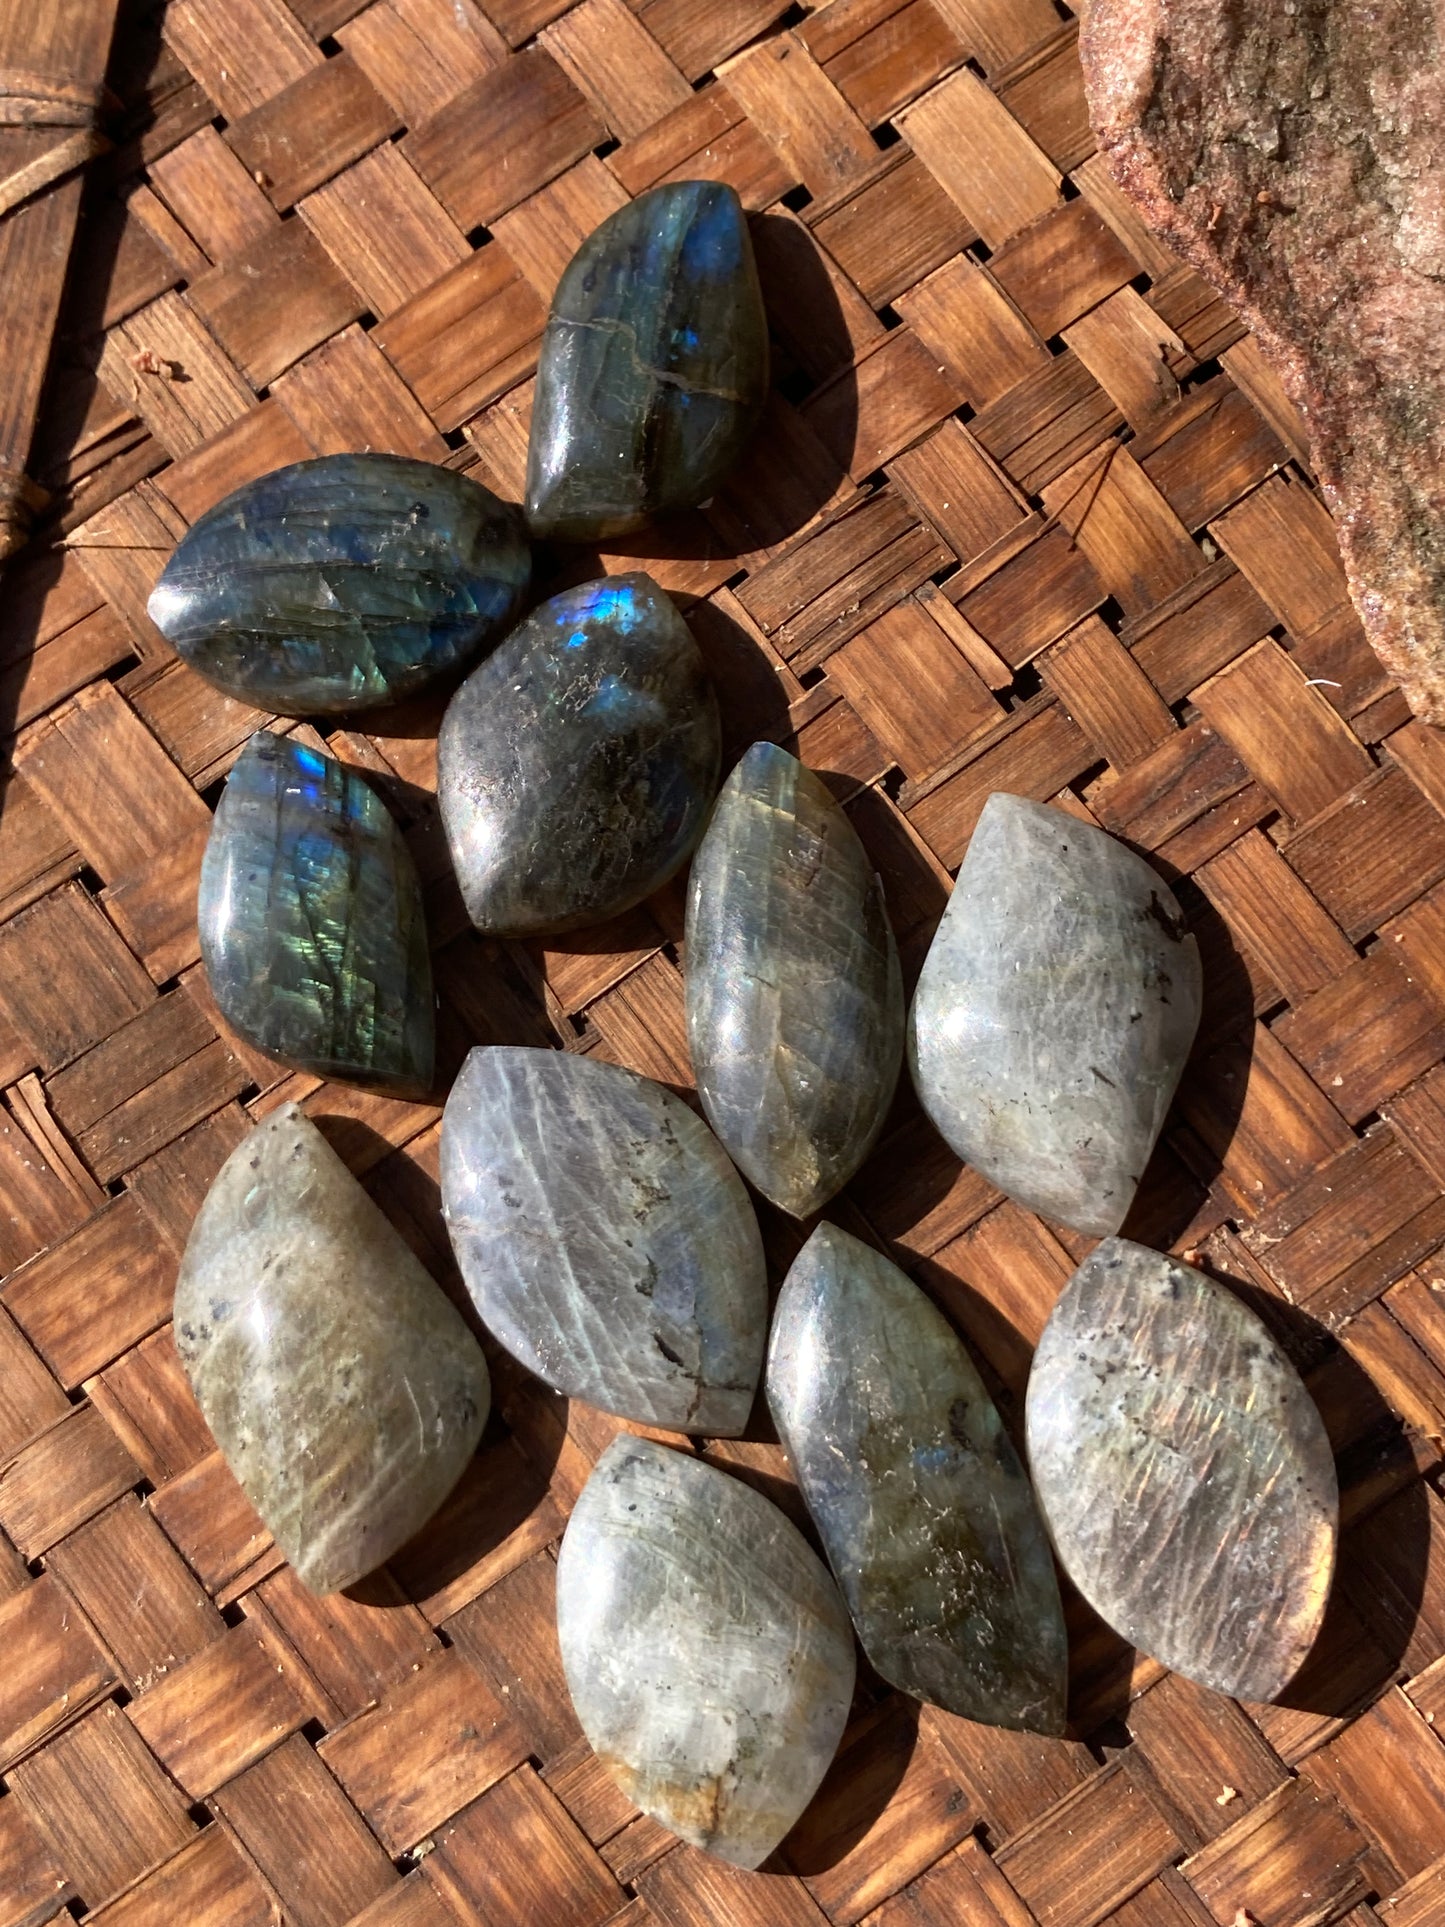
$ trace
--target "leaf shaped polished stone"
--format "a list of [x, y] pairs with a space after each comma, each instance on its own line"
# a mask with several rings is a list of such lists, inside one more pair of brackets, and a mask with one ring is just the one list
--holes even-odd
[[244, 1040], [295, 1069], [405, 1094], [424, 1093], [432, 1080], [435, 1024], [431, 973], [420, 881], [399, 830], [379, 796], [358, 772], [287, 737], [259, 731], [234, 765], [216, 811], [202, 866], [198, 910], [201, 951], [216, 1007]]
[[484, 1322], [507, 1351], [554, 1389], [629, 1419], [690, 1432], [728, 1437], [744, 1430], [761, 1368], [767, 1317], [765, 1266], [760, 1234], [745, 1188], [714, 1136], [683, 1102], [657, 1083], [611, 1065], [561, 1051], [503, 1046], [472, 1050], [446, 1103], [441, 1137], [441, 1181], [446, 1221], [463, 1279]]
[[1069, 1227], [1104, 1236], [1120, 1228], [1161, 1128], [1199, 1024], [1201, 997], [1200, 955], [1172, 892], [1146, 861], [1104, 832], [1042, 804], [999, 792], [988, 798], [921, 973], [909, 1022], [909, 1052], [915, 1084], [924, 1108], [952, 1149], [1011, 1197]]
[[149, 616], [196, 672], [240, 701], [289, 714], [340, 714], [409, 698], [468, 663], [515, 620], [531, 579], [530, 549], [520, 515], [484, 487], [448, 469], [388, 454], [339, 454], [294, 464], [245, 484], [199, 519], [177, 546], [150, 597]]
[[1260, 1319], [1230, 1291], [1189, 1266], [1122, 1238], [1103, 1242], [1075, 1272], [1048, 1321], [1033, 1361], [1026, 1406], [1028, 1453], [1041, 1507], [1063, 1566], [1090, 1604], [1120, 1635], [1161, 1663], [1223, 1694], [1251, 1700], [1273, 1699], [1296, 1673], [1319, 1631], [1332, 1578], [1338, 1519], [1336, 1472], [1322, 1420], [1297, 1372]]
[[685, 945], [686, 1006], [690, 1053], [706, 1115], [736, 1163], [764, 1195], [798, 1218], [817, 1210], [857, 1170], [878, 1137], [892, 1097], [904, 1048], [904, 1002], [897, 952], [878, 882], [856, 832], [821, 780], [788, 753], [764, 741], [751, 747], [723, 786], [691, 870]]
[[734, 188], [713, 181], [681, 181], [654, 188], [607, 218], [578, 250], [557, 284], [542, 342], [530, 430], [526, 509], [534, 535], [578, 540], [615, 535], [641, 527], [654, 513], [705, 503], [736, 460], [758, 423], [768, 386], [767, 323], [745, 215]]
[[217, 1175], [191, 1229], [175, 1293], [175, 1344], [208, 1425], [243, 1489], [304, 1583], [317, 1594], [347, 1587], [385, 1561], [423, 1526], [453, 1487], [476, 1447], [490, 1403], [488, 1372], [480, 1347], [449, 1301], [311, 1122], [289, 1102], [276, 1109], [241, 1142]]
[[757, 1868], [785, 1836], [813, 1795], [837, 1748], [848, 1713], [855, 1676], [854, 1649], [843, 1604], [827, 1571], [797, 1529], [768, 1499], [707, 1463], [641, 1438], [623, 1434], [601, 1456], [572, 1513], [557, 1561], [557, 1621], [564, 1671], [580, 1723], [595, 1754], [632, 1803], [686, 1841], [742, 1868]]
[[868, 1658], [887, 1682], [968, 1719], [1056, 1735], [1064, 1730], [1068, 1646], [1052, 1558], [1027, 1477], [969, 1353], [922, 1290], [877, 1251], [828, 1223], [815, 1230], [787, 1275], [775, 1312], [765, 1380], [770, 1410]]
[[662, 885], [683, 862], [701, 831], [718, 776], [720, 731], [716, 700], [696, 644], [671, 600], [646, 574], [607, 578], [565, 591], [539, 607], [460, 688], [447, 709], [438, 744], [438, 795], [455, 870], [472, 922], [490, 934], [521, 935], [563, 931], [602, 921], [633, 906]]

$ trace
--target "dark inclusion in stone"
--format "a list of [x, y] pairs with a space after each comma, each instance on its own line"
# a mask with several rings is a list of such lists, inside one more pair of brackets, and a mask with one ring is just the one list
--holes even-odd
[[397, 826], [378, 796], [357, 772], [286, 737], [262, 731], [253, 736], [231, 772], [215, 815], [202, 866], [197, 914], [202, 956], [218, 1010], [244, 1040], [296, 1069], [404, 1094], [421, 1094], [433, 1075], [434, 1013], [430, 962], [419, 878]]
[[902, 1060], [905, 1005], [896, 948], [877, 879], [857, 834], [823, 782], [788, 753], [765, 741], [748, 750], [723, 787], [691, 869], [685, 948], [687, 1021], [691, 1056], [706, 1113], [733, 1159], [764, 1195], [798, 1218], [815, 1211], [847, 1181], [869, 1152], [884, 1122]]
[[1064, 1731], [1068, 1646], [1052, 1558], [1026, 1474], [965, 1346], [923, 1292], [881, 1254], [830, 1224], [815, 1231], [788, 1273], [776, 1308], [765, 1381], [770, 1410], [872, 1666], [891, 1684], [968, 1719], [1055, 1735]]
[[768, 382], [767, 322], [745, 217], [734, 188], [714, 182], [684, 180], [645, 193], [602, 223], [568, 264], [554, 296], [540, 352], [528, 458], [527, 513], [534, 535], [579, 540], [616, 535], [638, 528], [657, 513], [706, 502], [739, 455], [761, 415]]
[[767, 1317], [766, 1269], [758, 1224], [745, 1187], [714, 1136], [689, 1107], [662, 1086], [620, 1068], [565, 1052], [498, 1045], [472, 1050], [445, 1105], [440, 1157], [444, 1215], [462, 1276], [483, 1321], [512, 1356], [557, 1390], [640, 1422], [716, 1436], [737, 1435], [746, 1425], [762, 1363]]
[[468, 663], [516, 618], [531, 580], [530, 549], [519, 513], [469, 478], [431, 464], [389, 455], [343, 453], [288, 466], [244, 485], [201, 518], [176, 547], [149, 601], [149, 615], [191, 668], [238, 700], [278, 712], [339, 714], [406, 699]]
[[438, 796], [454, 867], [472, 922], [491, 935], [522, 935], [564, 931], [604, 920], [633, 906], [662, 885], [682, 863], [699, 835], [719, 776], [720, 730], [716, 700], [692, 635], [668, 596], [646, 574], [609, 577], [564, 592], [537, 608], [460, 688], [448, 708], [438, 742]]
[[1026, 1408], [1028, 1453], [1041, 1507], [1063, 1566], [1090, 1604], [1120, 1635], [1163, 1664], [1223, 1694], [1251, 1700], [1275, 1698], [1302, 1664], [1320, 1628], [1333, 1573], [1338, 1520], [1337, 1478], [1323, 1422], [1298, 1374], [1259, 1318], [1228, 1289], [1187, 1265], [1122, 1238], [1101, 1243], [1074, 1274], [1049, 1319], [1033, 1361]]

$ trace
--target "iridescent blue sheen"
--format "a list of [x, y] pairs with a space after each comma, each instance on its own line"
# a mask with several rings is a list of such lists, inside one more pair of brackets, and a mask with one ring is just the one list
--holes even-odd
[[349, 712], [409, 697], [473, 659], [515, 620], [530, 584], [530, 551], [519, 514], [471, 479], [434, 465], [389, 455], [347, 453], [295, 464], [246, 484], [202, 517], [176, 547], [150, 599], [149, 615], [189, 665], [230, 695], [261, 707], [293, 714]]
[[636, 573], [588, 583], [561, 593], [535, 610], [463, 684], [449, 705], [438, 743], [438, 797], [457, 879], [474, 924], [493, 935], [554, 933], [602, 921], [636, 904], [668, 880], [695, 844], [717, 784], [720, 744], [718, 712], [697, 645], [669, 597], [647, 575]]
[[296, 1069], [401, 1093], [422, 1093], [432, 1082], [435, 1016], [420, 882], [398, 828], [380, 798], [359, 773], [286, 737], [261, 731], [252, 738], [233, 769], [219, 804], [202, 865], [198, 912], [202, 956], [218, 1010], [244, 1040]]
[[653, 189], [610, 217], [587, 240], [567, 268], [555, 293], [540, 355], [529, 447], [527, 514], [535, 534], [585, 540], [627, 532], [661, 511], [697, 505], [713, 493], [757, 425], [769, 380], [766, 318], [744, 212], [733, 188], [716, 182], [684, 181]]

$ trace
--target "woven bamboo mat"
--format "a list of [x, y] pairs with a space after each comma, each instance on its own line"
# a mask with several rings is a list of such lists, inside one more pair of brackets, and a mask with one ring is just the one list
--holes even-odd
[[[123, 1927], [456, 1927], [1098, 1927], [1442, 1923], [1445, 1913], [1445, 1035], [1445, 739], [1414, 723], [1360, 637], [1294, 412], [1233, 316], [1139, 227], [1092, 150], [1068, 12], [1038, 0], [580, 0], [143, 0], [120, 8], [115, 149], [92, 177], [30, 470], [53, 501], [0, 597], [0, 732], [10, 747], [0, 846], [0, 1927], [71, 1914]], [[776, 398], [753, 457], [708, 508], [602, 566], [646, 566], [687, 605], [723, 695], [729, 749], [769, 735], [828, 773], [883, 874], [907, 960], [916, 968], [984, 797], [997, 787], [1051, 799], [1146, 849], [1179, 888], [1207, 959], [1205, 1032], [1129, 1230], [1215, 1267], [1264, 1308], [1308, 1374], [1340, 1453], [1346, 1527], [1336, 1594], [1319, 1652], [1283, 1706], [1233, 1705], [1163, 1673], [1073, 1610], [1075, 1738], [1051, 1743], [972, 1726], [863, 1681], [837, 1767], [768, 1872], [745, 1877], [677, 1844], [630, 1808], [592, 1762], [566, 1699], [553, 1627], [553, 1553], [570, 1504], [616, 1424], [551, 1398], [496, 1359], [499, 1408], [471, 1474], [422, 1539], [356, 1596], [317, 1601], [300, 1590], [216, 1454], [177, 1368], [166, 1320], [179, 1251], [207, 1182], [253, 1118], [290, 1096], [316, 1116], [440, 1278], [455, 1286], [437, 1210], [437, 1111], [278, 1074], [219, 1030], [196, 959], [195, 875], [218, 783], [259, 718], [182, 669], [144, 615], [147, 589], [186, 523], [249, 476], [320, 451], [386, 448], [461, 467], [516, 497], [544, 304], [574, 245], [629, 193], [698, 173], [732, 180], [752, 211], [777, 344]], [[433, 814], [435, 707], [327, 739], [374, 776], [402, 817], [428, 886], [448, 1067], [472, 1041], [540, 1042], [601, 1055], [685, 1088], [677, 889], [579, 942], [498, 946], [467, 930]], [[833, 1215], [887, 1243], [963, 1329], [1016, 1422], [1031, 1344], [1082, 1246], [961, 1171], [903, 1095], [882, 1146]], [[708, 1454], [797, 1509], [777, 1447], [762, 1433]], [[798, 1234], [774, 1214], [764, 1227], [779, 1272]]]

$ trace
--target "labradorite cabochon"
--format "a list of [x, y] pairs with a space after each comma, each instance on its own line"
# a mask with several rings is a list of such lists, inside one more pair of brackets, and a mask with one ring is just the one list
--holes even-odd
[[506, 1351], [554, 1389], [638, 1422], [721, 1437], [743, 1432], [761, 1371], [767, 1319], [766, 1265], [757, 1220], [745, 1187], [711, 1131], [680, 1098], [652, 1080], [572, 1052], [485, 1045], [472, 1050], [446, 1102], [441, 1133], [440, 1172], [444, 1216], [462, 1277], [481, 1318]]
[[832, 1578], [800, 1532], [767, 1498], [701, 1459], [625, 1434], [603, 1453], [572, 1511], [557, 1561], [557, 1628], [564, 1672], [578, 1718], [597, 1759], [631, 1802], [688, 1843], [745, 1869], [757, 1868], [786, 1835], [815, 1792], [842, 1738], [855, 1678], [855, 1655], [846, 1613]]
[[175, 1343], [204, 1417], [236, 1478], [304, 1584], [317, 1594], [340, 1590], [374, 1570], [419, 1531], [454, 1486], [475, 1449], [490, 1406], [489, 1376], [481, 1349], [453, 1306], [310, 1120], [289, 1102], [277, 1108], [244, 1138], [217, 1175], [192, 1226], [175, 1290]]
[[467, 665], [517, 618], [532, 578], [530, 548], [519, 512], [464, 475], [421, 461], [384, 454], [336, 454], [287, 466], [244, 485], [200, 518], [177, 546], [150, 597], [149, 616], [189, 666], [232, 697], [262, 709], [290, 714], [342, 714], [408, 699]]
[[1071, 1278], [1048, 1321], [1033, 1360], [1026, 1402], [1027, 1448], [1039, 1503], [1063, 1567], [1089, 1603], [1116, 1632], [1159, 1662], [1223, 1694], [1259, 1702], [1279, 1695], [1304, 1661], [1322, 1623], [1333, 1572], [1338, 1524], [1338, 1490], [1330, 1444], [1319, 1412], [1295, 1369], [1259, 1317], [1228, 1289], [1188, 1265], [1127, 1240], [1113, 1237], [1100, 1244]]
[[540, 351], [529, 443], [526, 504], [534, 535], [587, 541], [632, 531], [660, 512], [699, 505], [711, 496], [747, 443], [762, 412], [769, 380], [767, 322], [744, 211], [733, 187], [711, 181], [681, 181], [647, 191], [599, 225], [568, 264], [554, 296]]
[[263, 731], [253, 736], [232, 769], [215, 814], [202, 865], [197, 911], [201, 952], [216, 1008], [243, 1040], [294, 1069], [400, 1094], [421, 1095], [432, 1081], [435, 1027], [432, 981], [420, 882], [401, 833], [381, 799], [358, 772], [290, 738]]
[[987, 799], [919, 979], [909, 1020], [909, 1056], [922, 1106], [953, 1150], [1010, 1197], [1063, 1225], [1100, 1237], [1120, 1229], [1164, 1121], [1195, 1036], [1201, 1012], [1201, 969], [1197, 944], [1169, 887], [1142, 857], [1097, 827], [1027, 798], [997, 791]]
[[775, 1312], [765, 1378], [769, 1407], [869, 1661], [888, 1683], [967, 1719], [1058, 1736], [1065, 1728], [1067, 1641], [1053, 1559], [1027, 1476], [967, 1349], [923, 1291], [881, 1254], [837, 1226], [822, 1224], [789, 1269]]
[[645, 573], [599, 579], [565, 591], [539, 606], [462, 685], [447, 708], [438, 743], [438, 799], [455, 872], [472, 923], [487, 934], [517, 936], [562, 932], [597, 923], [636, 905], [667, 881], [689, 854], [701, 830], [719, 778], [720, 726], [716, 699], [696, 643], [669, 596]]
[[820, 778], [784, 750], [765, 741], [751, 746], [726, 781], [694, 858], [689, 882], [685, 950], [686, 1012], [690, 1053], [704, 1110], [734, 1161], [765, 1196], [797, 1218], [812, 1214], [852, 1176], [872, 1148], [886, 1117], [903, 1058], [905, 1009], [898, 955], [876, 874], [852, 825]]

